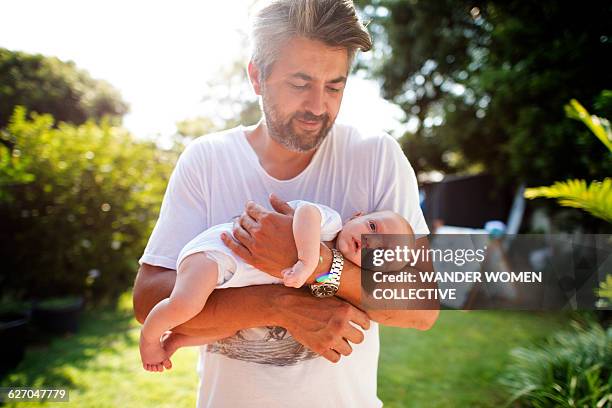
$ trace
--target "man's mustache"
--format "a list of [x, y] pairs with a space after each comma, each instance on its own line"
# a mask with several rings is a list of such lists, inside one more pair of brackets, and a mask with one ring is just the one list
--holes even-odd
[[312, 122], [316, 121], [321, 122], [325, 122], [328, 120], [329, 116], [328, 114], [324, 114], [319, 116], [315, 115], [310, 112], [305, 112], [303, 113], [297, 113], [297, 114], [293, 116], [297, 119], [304, 121]]

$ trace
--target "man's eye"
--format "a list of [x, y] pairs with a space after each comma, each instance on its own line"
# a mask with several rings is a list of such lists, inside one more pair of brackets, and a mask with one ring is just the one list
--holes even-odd
[[336, 93], [338, 93], [342, 90], [339, 88], [328, 87], [327, 89], [331, 92]]
[[289, 84], [295, 89], [300, 89], [298, 90], [306, 89], [307, 85], [303, 85]]
[[372, 221], [369, 222], [369, 226], [371, 230], [371, 231], [375, 232], [376, 230], [376, 224]]

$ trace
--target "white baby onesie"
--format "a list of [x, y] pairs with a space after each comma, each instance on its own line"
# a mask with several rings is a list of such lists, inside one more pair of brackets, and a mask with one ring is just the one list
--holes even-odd
[[[176, 267], [177, 272], [183, 259], [192, 254], [206, 251], [206, 255], [218, 264], [218, 276], [216, 289], [245, 286], [282, 283], [282, 279], [272, 276], [253, 267], [232, 252], [222, 241], [220, 237], [223, 232], [232, 234], [233, 223], [222, 223], [206, 230], [187, 243], [178, 256]], [[321, 212], [321, 241], [332, 241], [342, 228], [342, 221], [339, 213], [327, 206], [300, 200], [295, 200], [288, 203], [294, 210], [306, 204], [313, 204]]]

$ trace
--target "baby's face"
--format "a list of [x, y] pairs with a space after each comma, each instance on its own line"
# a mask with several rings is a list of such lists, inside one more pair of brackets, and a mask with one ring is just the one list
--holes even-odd
[[[346, 258], [355, 264], [361, 266], [361, 248], [362, 244], [361, 237], [362, 234], [412, 234], [413, 232], [409, 225], [402, 217], [395, 213], [390, 211], [380, 211], [355, 217], [345, 223], [337, 238], [336, 247]], [[367, 248], [371, 248], [380, 247], [382, 243], [373, 242], [373, 237], [369, 237], [365, 244]]]

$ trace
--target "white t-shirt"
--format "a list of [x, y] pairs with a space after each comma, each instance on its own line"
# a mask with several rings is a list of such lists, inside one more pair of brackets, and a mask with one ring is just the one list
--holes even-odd
[[[192, 240], [181, 250], [175, 268], [178, 272], [178, 266], [188, 255], [206, 251], [206, 256], [216, 262], [218, 268], [217, 289], [257, 285], [282, 283], [281, 279], [277, 278], [255, 268], [233, 253], [222, 241], [220, 237], [223, 232], [231, 234], [233, 227], [233, 223], [223, 223], [207, 229]], [[319, 211], [321, 216], [320, 231], [320, 241], [332, 241], [342, 228], [342, 221], [339, 213], [327, 206], [302, 200], [294, 200], [287, 203], [295, 210], [306, 204], [314, 205]]]
[[[246, 202], [252, 200], [270, 209], [268, 197], [273, 192], [286, 201], [301, 199], [324, 204], [338, 211], [344, 220], [359, 211], [391, 210], [403, 215], [410, 223], [417, 235], [429, 233], [419, 205], [418, 188], [414, 172], [396, 140], [387, 134], [365, 135], [347, 125], [335, 124], [305, 169], [297, 176], [288, 180], [277, 180], [265, 172], [247, 139], [243, 127], [201, 137], [190, 143], [178, 160], [165, 194], [158, 220], [140, 262], [174, 269], [181, 249], [202, 231], [242, 213]], [[243, 330], [232, 337], [201, 348], [198, 370], [201, 379], [198, 395], [198, 407], [374, 407], [383, 405], [376, 395], [379, 345], [378, 326], [373, 321], [362, 343], [353, 346], [353, 353], [334, 364], [300, 345], [283, 328], [269, 327]]]

